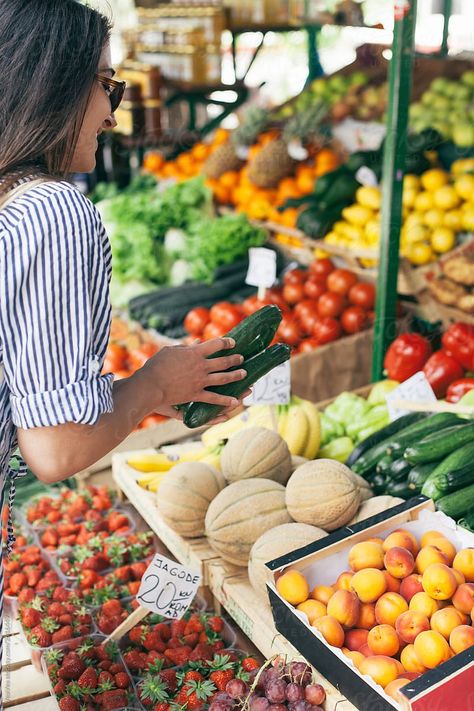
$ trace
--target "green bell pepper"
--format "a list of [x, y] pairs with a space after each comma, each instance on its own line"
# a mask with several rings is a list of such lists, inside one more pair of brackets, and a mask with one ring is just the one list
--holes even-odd
[[352, 452], [354, 448], [354, 443], [349, 437], [345, 436], [334, 439], [328, 444], [321, 448], [318, 454], [318, 458], [326, 458], [335, 460], [344, 463]]
[[342, 425], [328, 416], [325, 412], [319, 413], [320, 421], [320, 427], [321, 445], [324, 445], [328, 443], [332, 440], [344, 435], [344, 429]]
[[386, 395], [393, 391], [400, 383], [397, 381], [388, 379], [377, 382], [372, 388], [368, 396], [367, 400], [370, 405], [373, 406], [386, 403]]
[[367, 401], [363, 398], [354, 394], [347, 392], [343, 392], [325, 409], [325, 414], [340, 423], [345, 427], [354, 422], [362, 419], [368, 412], [371, 408]]
[[350, 423], [346, 428], [346, 434], [355, 441], [358, 442], [365, 438], [361, 433], [365, 433], [366, 430], [371, 430], [371, 434], [386, 426], [390, 421], [387, 407], [385, 404], [381, 404], [374, 407], [363, 417]]

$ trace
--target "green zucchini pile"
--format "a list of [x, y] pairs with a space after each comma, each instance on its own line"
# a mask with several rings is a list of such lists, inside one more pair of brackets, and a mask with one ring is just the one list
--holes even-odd
[[439, 510], [474, 530], [474, 423], [450, 413], [429, 414], [425, 413], [412, 413], [398, 419], [362, 442], [353, 452], [346, 463], [357, 473], [369, 481], [376, 495], [386, 494], [407, 499], [420, 493], [434, 500]]

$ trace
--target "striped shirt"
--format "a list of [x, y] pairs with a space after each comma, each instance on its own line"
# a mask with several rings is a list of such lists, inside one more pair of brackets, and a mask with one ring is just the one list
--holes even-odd
[[111, 253], [108, 239], [96, 207], [73, 186], [66, 182], [49, 182], [33, 187], [0, 211], [0, 383], [0, 482], [4, 483], [10, 456], [16, 445], [16, 426], [24, 429], [68, 423], [94, 424], [104, 412], [112, 412], [112, 375], [102, 376], [101, 371], [109, 336], [111, 315], [109, 297], [109, 284], [111, 272]]

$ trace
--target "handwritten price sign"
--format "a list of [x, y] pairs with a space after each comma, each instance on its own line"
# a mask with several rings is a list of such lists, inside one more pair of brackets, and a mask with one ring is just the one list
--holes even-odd
[[164, 617], [172, 619], [180, 619], [191, 605], [201, 581], [201, 575], [159, 554], [155, 554], [142, 579], [137, 599], [141, 606]]
[[268, 405], [281, 405], [288, 404], [290, 400], [290, 393], [291, 377], [289, 361], [286, 361], [272, 370], [266, 375], [255, 383], [252, 389], [252, 393], [245, 399], [244, 404], [249, 405], [263, 404]]
[[418, 401], [426, 403], [426, 411], [429, 411], [430, 404], [437, 401], [436, 396], [423, 371], [419, 371], [388, 394], [386, 398], [389, 415], [391, 421], [395, 420], [404, 415], [410, 411], [397, 408], [392, 404], [398, 400], [403, 400]]

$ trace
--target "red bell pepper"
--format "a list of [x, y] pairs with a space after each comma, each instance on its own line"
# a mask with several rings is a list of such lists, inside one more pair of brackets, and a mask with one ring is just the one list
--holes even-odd
[[431, 346], [428, 340], [420, 335], [415, 333], [406, 333], [396, 338], [387, 350], [384, 361], [384, 368], [389, 378], [400, 382], [404, 381], [422, 369], [432, 352]]
[[449, 385], [455, 381], [460, 379], [464, 374], [464, 370], [460, 364], [451, 356], [443, 350], [439, 350], [431, 356], [425, 364], [423, 370], [437, 398], [443, 398], [446, 394]]
[[455, 381], [450, 384], [447, 391], [446, 398], [447, 402], [455, 403], [459, 401], [466, 393], [474, 389], [474, 378], [462, 378]]
[[461, 322], [456, 322], [445, 332], [442, 338], [442, 342], [444, 350], [455, 359], [467, 370], [474, 370], [474, 324], [470, 324]]

